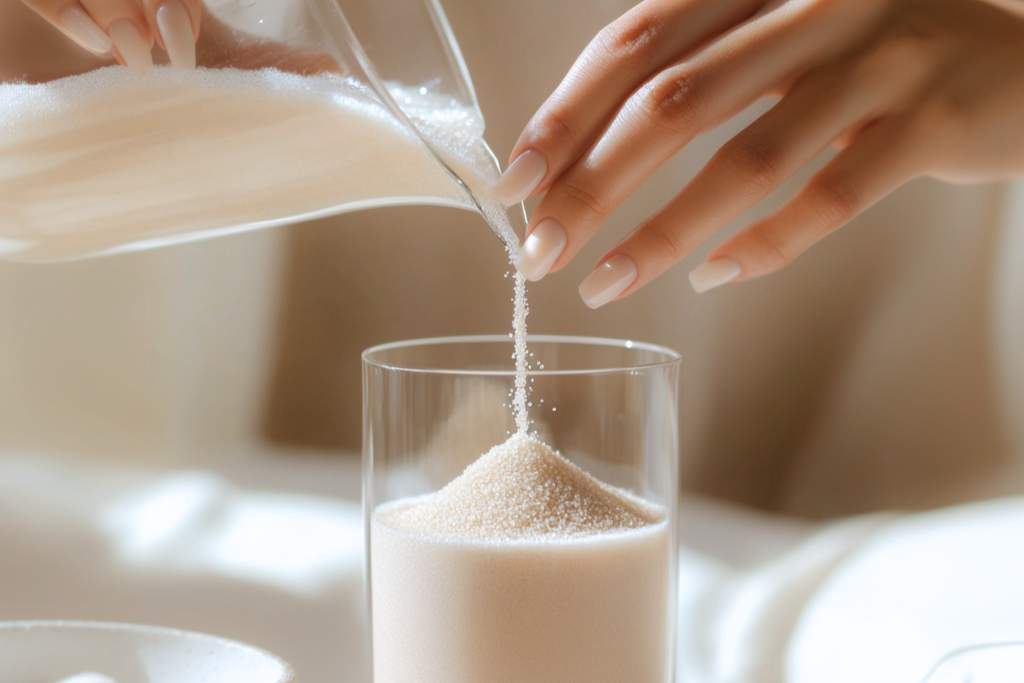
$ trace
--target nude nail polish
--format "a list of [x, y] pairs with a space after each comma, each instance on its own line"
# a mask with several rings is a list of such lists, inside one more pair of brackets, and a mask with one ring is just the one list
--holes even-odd
[[519, 203], [528, 197], [537, 187], [544, 178], [547, 172], [547, 163], [545, 157], [539, 152], [535, 150], [528, 150], [517, 157], [508, 167], [492, 188], [493, 196], [505, 205], [509, 206]]
[[538, 281], [545, 277], [559, 257], [566, 246], [567, 240], [566, 232], [559, 222], [552, 218], [544, 218], [534, 229], [523, 243], [517, 265], [518, 270], [530, 281]]
[[618, 255], [609, 259], [600, 265], [585, 278], [579, 286], [579, 293], [585, 304], [592, 309], [596, 309], [614, 300], [636, 280], [638, 273], [636, 266], [632, 259], [624, 255]]
[[125, 64], [129, 69], [140, 73], [152, 67], [153, 63], [150, 44], [131, 20], [126, 19], [117, 21], [108, 27], [108, 32], [117, 50]]
[[80, 46], [96, 54], [108, 54], [113, 46], [110, 38], [80, 5], [74, 4], [62, 11], [58, 17], [61, 26], [68, 35]]
[[737, 278], [742, 273], [742, 268], [738, 262], [730, 258], [721, 258], [701, 264], [688, 275], [691, 285], [696, 292], [702, 293], [723, 285]]
[[158, 27], [170, 61], [172, 66], [185, 69], [195, 68], [196, 62], [195, 36], [193, 32], [191, 20], [188, 10], [180, 0], [167, 0], [157, 9], [156, 18]]

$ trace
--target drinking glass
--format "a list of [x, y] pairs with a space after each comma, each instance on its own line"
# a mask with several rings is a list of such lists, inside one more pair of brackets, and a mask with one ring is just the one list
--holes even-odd
[[[511, 338], [499, 336], [471, 336], [405, 341], [370, 348], [363, 353], [363, 505], [365, 525], [367, 597], [376, 683], [459, 683], [485, 681], [664, 683], [674, 680], [674, 633], [676, 614], [676, 517], [678, 501], [678, 354], [668, 348], [632, 341], [578, 337], [530, 336], [530, 415], [536, 435], [595, 478], [658, 507], [664, 518], [664, 542], [642, 564], [631, 550], [605, 562], [598, 535], [580, 541], [424, 544], [425, 552], [410, 563], [383, 552], [392, 535], [381, 533], [374, 516], [384, 506], [437, 492], [492, 446], [504, 442], [515, 428], [508, 404], [514, 378]], [[544, 602], [553, 607], [556, 624], [530, 616]], [[510, 571], [504, 562], [511, 556], [530, 558]], [[634, 611], [651, 597], [651, 609], [638, 616]], [[593, 606], [603, 618], [586, 620]], [[636, 664], [628, 672], [614, 667], [629, 662]]]
[[[134, 77], [109, 56], [92, 56], [46, 25], [17, 0], [0, 3], [0, 20], [33, 37], [23, 45], [0, 49], [0, 84], [7, 111], [0, 109], [0, 186], [0, 258], [33, 262], [58, 261], [159, 246], [297, 222], [353, 210], [400, 204], [432, 204], [479, 211], [481, 205], [470, 186], [495, 179], [499, 165], [488, 147], [479, 144], [481, 176], [467, 183], [467, 169], [454, 170], [451, 157], [426, 130], [431, 112], [445, 111], [473, 138], [482, 138], [484, 125], [469, 72], [439, 0], [206, 0], [197, 47], [197, 72], [156, 67]], [[330, 106], [331, 100], [356, 100], [409, 134], [417, 169], [404, 174], [384, 167], [378, 148], [361, 149], [365, 134], [348, 129]], [[72, 88], [62, 85], [64, 77], [88, 74], [92, 80]], [[216, 80], [239, 73], [250, 73], [248, 80]], [[242, 98], [223, 83], [244, 84]], [[521, 208], [513, 217], [520, 229], [526, 222]], [[381, 180], [366, 180], [377, 165]], [[271, 96], [255, 104], [246, 98]]]
[[50, 621], [0, 622], [0, 683], [57, 683], [64, 680], [97, 682], [111, 680], [119, 683], [296, 683], [292, 670], [285, 662], [270, 654], [247, 645], [217, 637], [197, 633], [150, 626], [92, 622]]
[[956, 650], [943, 657], [921, 683], [1019, 683], [1024, 680], [1024, 642], [1006, 642], [971, 646]]

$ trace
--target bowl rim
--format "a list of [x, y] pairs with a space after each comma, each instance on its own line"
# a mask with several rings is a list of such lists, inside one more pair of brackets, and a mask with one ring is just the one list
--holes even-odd
[[44, 620], [26, 620], [0, 621], [0, 639], [6, 633], [36, 631], [34, 630], [109, 632], [122, 634], [158, 637], [214, 644], [260, 657], [278, 666], [280, 670], [280, 674], [274, 683], [293, 683], [295, 676], [293, 668], [281, 658], [268, 651], [233, 639], [201, 632], [162, 626], [116, 622], [81, 620], [42, 619]]

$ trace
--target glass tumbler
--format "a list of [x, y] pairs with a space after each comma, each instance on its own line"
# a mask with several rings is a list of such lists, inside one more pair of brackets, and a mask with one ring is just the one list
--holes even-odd
[[94, 622], [52, 621], [0, 622], [0, 683], [240, 683], [297, 683], [288, 665], [273, 655], [244, 644], [208, 635], [158, 627]]
[[[532, 432], [577, 467], [605, 494], [635, 503], [651, 513], [648, 524], [636, 529], [587, 533], [577, 536], [535, 536], [498, 539], [459, 535], [458, 524], [480, 522], [477, 508], [490, 496], [516, 501], [507, 481], [477, 471], [471, 499], [465, 499], [467, 467], [495, 445], [507, 441], [515, 428], [509, 407], [514, 378], [511, 339], [499, 335], [402, 341], [371, 348], [363, 353], [364, 463], [363, 501], [367, 558], [366, 569], [375, 683], [564, 683], [571, 680], [592, 683], [665, 683], [674, 680], [678, 474], [678, 354], [667, 348], [638, 342], [578, 337], [530, 336], [530, 412]], [[441, 517], [418, 516], [427, 526], [409, 527], [394, 521], [406, 513], [419, 514], [429, 502], [449, 511]], [[515, 471], [503, 475], [541, 495], [554, 487], [545, 474], [523, 479]], [[553, 515], [580, 502], [573, 493], [554, 501]], [[462, 482], [440, 491], [465, 472]]]

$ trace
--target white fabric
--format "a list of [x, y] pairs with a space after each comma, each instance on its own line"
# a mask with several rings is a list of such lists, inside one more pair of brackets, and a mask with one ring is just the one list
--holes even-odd
[[[362, 557], [357, 465], [271, 456], [231, 460], [217, 471], [135, 471], [90, 469], [38, 455], [0, 458], [0, 620], [60, 617], [145, 622], [206, 631], [250, 642], [280, 654], [297, 667], [302, 683], [367, 682], [362, 625]], [[942, 652], [974, 642], [1024, 638], [1024, 554], [1019, 541], [1024, 523], [1024, 500], [1009, 500], [914, 516], [877, 515], [818, 526], [692, 499], [683, 505], [680, 586], [679, 670], [681, 683], [807, 683], [830, 682], [915, 683]]]

